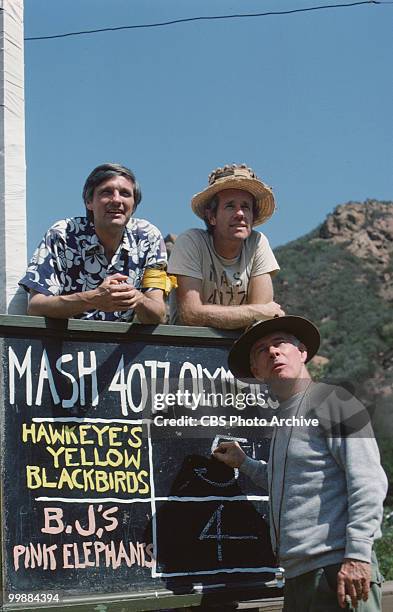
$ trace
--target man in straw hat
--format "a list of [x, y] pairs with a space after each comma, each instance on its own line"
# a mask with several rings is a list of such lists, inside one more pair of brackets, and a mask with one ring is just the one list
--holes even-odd
[[359, 401], [342, 388], [313, 382], [305, 364], [318, 352], [320, 341], [319, 330], [309, 320], [296, 316], [286, 316], [253, 324], [234, 344], [229, 354], [229, 367], [235, 377], [243, 380], [251, 378], [266, 382], [280, 402], [271, 444], [268, 464], [248, 457], [236, 442], [222, 442], [213, 453], [217, 459], [242, 472], [269, 491], [270, 503], [270, 530], [272, 543], [278, 563], [285, 568], [284, 612], [333, 612], [343, 608], [365, 612], [381, 610], [381, 578], [372, 542], [381, 535], [382, 506], [387, 490], [387, 480], [380, 464], [379, 454], [367, 413]]
[[194, 213], [205, 221], [208, 230], [196, 229], [188, 230], [177, 238], [171, 254], [168, 270], [170, 274], [177, 274], [178, 286], [175, 296], [173, 291], [171, 297], [171, 323], [231, 329], [244, 328], [253, 321], [285, 314], [279, 305], [273, 301], [272, 276], [279, 268], [266, 237], [252, 228], [263, 223], [271, 217], [275, 208], [274, 196], [270, 188], [257, 178], [254, 172], [244, 164], [238, 165], [233, 164], [219, 168], [210, 174], [208, 187], [194, 196], [191, 203]]

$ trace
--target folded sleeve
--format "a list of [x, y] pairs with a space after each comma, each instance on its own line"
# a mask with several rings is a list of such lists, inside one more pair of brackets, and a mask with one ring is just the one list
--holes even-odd
[[167, 253], [165, 243], [160, 230], [154, 225], [149, 223], [147, 234], [149, 244], [149, 248], [146, 257], [145, 268], [160, 269], [165, 270], [167, 266]]
[[[352, 416], [342, 430], [343, 435], [339, 435], [337, 431], [327, 436], [327, 443], [333, 456], [345, 473], [347, 493], [347, 500], [348, 516], [346, 528], [346, 542], [345, 557], [356, 559], [361, 561], [370, 562], [373, 543], [375, 539], [381, 536], [381, 526], [383, 515], [383, 504], [387, 491], [387, 477], [381, 465], [379, 451], [370, 422], [365, 422], [364, 418], [353, 421], [357, 409], [360, 415], [366, 410], [356, 398], [351, 398], [345, 407], [345, 412]], [[349, 430], [348, 423], [358, 425]]]
[[202, 267], [202, 248], [198, 236], [191, 231], [188, 231], [178, 237], [174, 245], [169, 259], [168, 272], [171, 274], [188, 276], [194, 278], [202, 280], [203, 278]]
[[60, 295], [67, 280], [64, 266], [67, 270], [67, 262], [72, 260], [73, 255], [70, 249], [70, 254], [59, 235], [55, 228], [50, 228], [38, 246], [34, 253], [23, 278], [19, 281], [19, 285], [23, 287], [28, 292], [32, 289], [47, 296]]
[[251, 276], [256, 276], [268, 273], [275, 275], [280, 268], [268, 241], [267, 237], [262, 232], [257, 232], [256, 247], [255, 255], [251, 272]]

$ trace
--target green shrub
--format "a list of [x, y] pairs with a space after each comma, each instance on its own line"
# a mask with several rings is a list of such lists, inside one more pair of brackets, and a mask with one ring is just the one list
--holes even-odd
[[393, 512], [393, 507], [386, 507], [384, 515], [384, 520], [382, 528], [383, 537], [375, 542], [375, 548], [381, 571], [386, 581], [387, 580], [393, 580], [393, 524], [392, 520], [388, 521], [387, 516]]
[[392, 343], [393, 339], [393, 322], [390, 322], [384, 325], [383, 325], [380, 331], [381, 338], [387, 343]]
[[289, 314], [299, 314], [309, 318], [321, 327], [322, 341], [320, 354], [328, 358], [329, 362], [322, 373], [330, 378], [364, 381], [373, 375], [378, 355], [386, 350], [393, 332], [389, 310], [389, 306], [378, 294], [378, 281], [373, 270], [364, 262], [350, 253], [341, 245], [317, 238], [317, 233], [312, 233], [276, 250], [276, 254], [282, 269], [275, 280], [275, 298]]

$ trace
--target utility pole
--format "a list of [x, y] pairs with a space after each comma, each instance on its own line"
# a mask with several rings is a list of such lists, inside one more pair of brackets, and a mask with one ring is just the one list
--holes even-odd
[[18, 287], [18, 280], [23, 276], [26, 266], [26, 187], [24, 77], [23, 0], [0, 0], [0, 156], [0, 313], [26, 314], [26, 293]]

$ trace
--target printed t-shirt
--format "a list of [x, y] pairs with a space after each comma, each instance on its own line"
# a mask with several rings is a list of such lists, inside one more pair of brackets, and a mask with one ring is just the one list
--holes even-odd
[[[188, 276], [202, 281], [201, 296], [203, 304], [216, 304], [228, 306], [246, 304], [248, 299], [248, 285], [251, 277], [267, 273], [273, 274], [280, 269], [265, 234], [253, 230], [248, 238], [244, 241], [240, 255], [233, 259], [226, 259], [217, 254], [214, 248], [212, 235], [205, 230], [197, 229], [190, 229], [177, 238], [172, 250], [167, 270], [171, 274]], [[178, 323], [178, 319], [175, 294], [172, 290], [170, 302], [170, 321], [173, 325]]]

